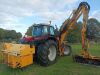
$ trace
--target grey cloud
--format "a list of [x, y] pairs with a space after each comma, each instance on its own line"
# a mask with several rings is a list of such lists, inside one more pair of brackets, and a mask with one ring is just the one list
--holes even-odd
[[[71, 7], [70, 5], [74, 4], [79, 0], [57, 0], [59, 1], [55, 0], [0, 0], [0, 20], [1, 18], [0, 23], [0, 27], [11, 29], [13, 28], [14, 29], [18, 29], [20, 24], [22, 25], [22, 28], [24, 24], [22, 24], [18, 21], [21, 19], [24, 19], [26, 17], [31, 17], [29, 16], [36, 17], [49, 20], [59, 20], [65, 18], [67, 17], [65, 16], [70, 15], [67, 13], [71, 12], [70, 7], [69, 9], [68, 5]], [[66, 10], [64, 10], [65, 8], [66, 6]]]

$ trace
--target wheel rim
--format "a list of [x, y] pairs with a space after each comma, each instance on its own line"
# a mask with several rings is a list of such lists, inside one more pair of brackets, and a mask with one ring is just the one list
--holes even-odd
[[70, 51], [69, 47], [65, 46], [64, 49], [64, 55], [68, 55], [70, 52]]
[[55, 46], [51, 46], [49, 49], [49, 53], [48, 57], [50, 61], [54, 61], [56, 57], [56, 47]]

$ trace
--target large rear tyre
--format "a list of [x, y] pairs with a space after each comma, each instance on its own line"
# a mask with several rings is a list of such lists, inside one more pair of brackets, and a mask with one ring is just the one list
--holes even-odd
[[56, 42], [55, 42], [51, 40], [48, 41], [44, 44], [42, 44], [38, 46], [37, 57], [38, 61], [40, 64], [40, 65], [44, 66], [48, 66], [55, 63], [57, 59], [58, 51], [57, 45]]

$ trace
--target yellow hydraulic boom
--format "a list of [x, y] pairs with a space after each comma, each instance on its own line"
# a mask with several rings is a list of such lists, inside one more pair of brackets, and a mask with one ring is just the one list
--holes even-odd
[[67, 36], [69, 32], [72, 28], [74, 24], [79, 18], [82, 14], [83, 16], [83, 23], [81, 31], [82, 45], [81, 55], [74, 55], [73, 57], [76, 62], [83, 63], [87, 64], [100, 65], [100, 57], [92, 56], [88, 51], [89, 43], [88, 39], [89, 40], [86, 36], [87, 28], [88, 15], [89, 13], [90, 7], [88, 3], [86, 2], [81, 2], [78, 8], [76, 9], [78, 10], [73, 11], [70, 17], [66, 20], [65, 21], [62, 26], [60, 30], [61, 30], [60, 39], [59, 44], [60, 50], [59, 48], [60, 52], [60, 55], [64, 55], [64, 49], [62, 45], [64, 45], [65, 44], [66, 46], [66, 42], [64, 40], [66, 36]]
[[[63, 55], [64, 49], [62, 47], [62, 43], [63, 45], [65, 41], [64, 40], [66, 36], [67, 36], [69, 32], [72, 28], [74, 24], [79, 18], [83, 13], [83, 20], [82, 33], [82, 40], [84, 36], [85, 37], [84, 35], [83, 37], [83, 35], [86, 31], [86, 27], [88, 18], [88, 14], [90, 9], [90, 5], [89, 7], [88, 3], [84, 2], [81, 2], [78, 8], [77, 9], [76, 11], [75, 9], [67, 20], [66, 19], [62, 26], [60, 30], [61, 34], [60, 32], [60, 42], [59, 40], [60, 43], [59, 44], [61, 49], [60, 50], [60, 55]], [[81, 42], [85, 42], [81, 44], [85, 44], [84, 45], [82, 49], [87, 49], [86, 46], [87, 46], [85, 40], [85, 39]]]

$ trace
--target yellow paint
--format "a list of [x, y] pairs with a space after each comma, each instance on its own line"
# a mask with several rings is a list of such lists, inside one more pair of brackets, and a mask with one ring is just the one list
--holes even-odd
[[34, 45], [31, 49], [30, 46], [31, 45], [23, 44], [17, 44], [5, 43], [4, 46], [4, 50], [2, 50], [4, 57], [4, 62], [9, 66], [13, 68], [20, 68], [24, 67], [33, 63], [33, 54], [35, 54], [35, 49]]

